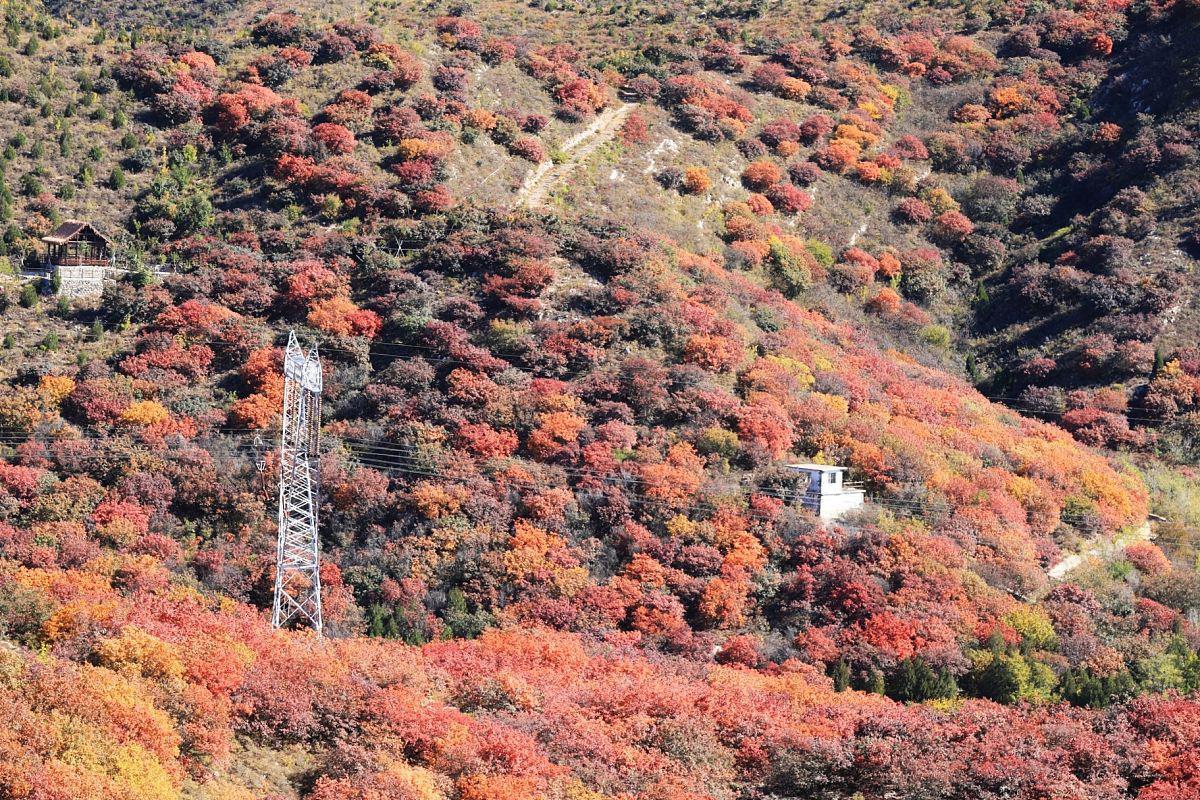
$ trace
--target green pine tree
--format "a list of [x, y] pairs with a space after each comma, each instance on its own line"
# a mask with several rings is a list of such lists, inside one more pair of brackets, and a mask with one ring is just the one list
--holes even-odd
[[980, 379], [980, 375], [977, 362], [974, 352], [968, 352], [966, 359], [966, 371], [973, 383], [978, 383]]
[[937, 680], [934, 688], [935, 690], [934, 698], [939, 699], [952, 699], [958, 696], [959, 689], [955, 678], [948, 668], [943, 667], [937, 674]]
[[990, 300], [990, 295], [984, 282], [981, 280], [977, 282], [973, 300], [976, 305], [986, 305]]
[[846, 691], [850, 685], [851, 674], [850, 669], [844, 658], [842, 658], [834, 665], [831, 676], [833, 680], [835, 691], [840, 692]]
[[1021, 684], [1020, 679], [1014, 667], [1013, 658], [999, 654], [994, 654], [991, 660], [981, 673], [977, 681], [977, 688], [980, 696], [1002, 703], [1009, 704], [1015, 701], [1021, 692]]
[[[922, 702], [926, 700], [949, 696], [950, 688], [942, 684], [937, 673], [932, 670], [922, 657], [916, 656], [902, 660], [887, 687], [887, 695], [900, 702]], [[953, 691], [958, 691], [955, 686]]]
[[384, 629], [383, 620], [385, 611], [382, 605], [374, 604], [367, 609], [367, 632], [368, 636], [380, 638], [384, 636]]

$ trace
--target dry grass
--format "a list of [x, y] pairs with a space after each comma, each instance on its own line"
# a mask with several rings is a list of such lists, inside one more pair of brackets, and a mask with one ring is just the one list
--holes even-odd
[[241, 737], [236, 743], [234, 750], [227, 764], [214, 770], [202, 784], [188, 779], [183, 783], [180, 794], [183, 800], [252, 800], [270, 795], [291, 799], [299, 798], [302, 785], [314, 765], [313, 754], [301, 748], [273, 749]]

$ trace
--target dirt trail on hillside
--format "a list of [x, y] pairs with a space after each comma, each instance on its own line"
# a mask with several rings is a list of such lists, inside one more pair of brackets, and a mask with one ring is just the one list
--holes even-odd
[[605, 110], [584, 129], [566, 141], [560, 149], [567, 157], [562, 163], [556, 164], [551, 161], [546, 161], [538, 165], [527, 174], [516, 196], [514, 208], [534, 208], [542, 205], [551, 192], [557, 187], [583, 162], [600, 147], [612, 140], [636, 104], [625, 103]]
[[1153, 539], [1153, 532], [1150, 522], [1146, 522], [1126, 537], [1122, 537], [1117, 541], [1106, 539], [1096, 543], [1082, 553], [1067, 556], [1047, 570], [1047, 574], [1051, 579], [1062, 580], [1070, 572], [1083, 563], [1085, 559], [1095, 557], [1129, 544], [1139, 541], [1147, 541]]

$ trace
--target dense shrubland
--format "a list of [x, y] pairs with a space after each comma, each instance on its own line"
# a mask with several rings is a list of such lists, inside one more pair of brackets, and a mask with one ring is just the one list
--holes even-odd
[[[1200, 357], [1161, 334], [1190, 288], [1175, 269], [1148, 267], [1141, 255], [1180, 229], [1173, 198], [1145, 182], [1187, 175], [1192, 156], [1185, 111], [1169, 124], [1102, 117], [1136, 43], [1164, 25], [1190, 25], [1193, 8], [1095, 6], [971, 11], [813, 27], [732, 15], [693, 29], [663, 14], [626, 48], [511, 34], [494, 7], [457, 7], [401, 25], [289, 11], [256, 14], [243, 36], [81, 31], [23, 6], [7, 15], [0, 113], [59, 132], [7, 142], [2, 200], [8, 263], [19, 264], [58, 218], [93, 214], [123, 231], [132, 269], [93, 308], [9, 289], [0, 412], [0, 721], [0, 795], [16, 797], [255, 797], [242, 775], [264, 752], [292, 774], [269, 791], [309, 798], [889, 797], [1182, 798], [1195, 795], [1199, 674], [1195, 514], [1163, 527], [1160, 542], [1135, 541], [1149, 508], [1192, 508], [1187, 476], [1092, 448], [1193, 453]], [[329, 642], [268, 628], [274, 527], [270, 474], [254, 469], [253, 435], [271, 436], [282, 391], [280, 333], [291, 326], [321, 343], [326, 364], [322, 538]], [[683, 140], [636, 185], [664, 204], [696, 204], [713, 224], [691, 247], [623, 212], [514, 211], [481, 195], [480, 154], [525, 168], [566, 158], [561, 143], [621, 101], [641, 104], [620, 130], [616, 164]], [[797, 485], [781, 464], [813, 459], [850, 465], [877, 502], [843, 524], [823, 526], [789, 500]], [[1110, 538], [1125, 542], [1058, 582], [1046, 572], [1070, 553]], [[877, 209], [851, 239], [833, 225], [843, 193]], [[1058, 333], [1013, 346], [1005, 326], [1068, 318]], [[1012, 402], [1008, 410], [943, 368], [962, 356], [971, 378]], [[91, 183], [65, 172], [85, 143]], [[72, 83], [31, 86], [75, 60]], [[489, 100], [493, 78], [529, 93]], [[86, 142], [73, 138], [80, 107], [92, 108]], [[140, 263], [169, 264], [172, 275], [157, 281]]]

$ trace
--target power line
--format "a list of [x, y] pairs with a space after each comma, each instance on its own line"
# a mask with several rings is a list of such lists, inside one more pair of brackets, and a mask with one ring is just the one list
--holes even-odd
[[[355, 453], [351, 447], [350, 453], [341, 455], [345, 464], [377, 470], [386, 474], [462, 482], [488, 481], [488, 476], [481, 473], [457, 476], [427, 466], [403, 455], [367, 454]], [[628, 488], [632, 484], [646, 484], [642, 480], [628, 476], [614, 476], [594, 471], [578, 470], [603, 484], [621, 486], [639, 502], [681, 512], [709, 513], [713, 507], [656, 498]], [[261, 452], [249, 443], [231, 443], [232, 453], [215, 453], [197, 446], [189, 450], [176, 447], [166, 448], [166, 452], [150, 451], [148, 455], [171, 459], [202, 454], [219, 463], [246, 464]], [[953, 507], [902, 499], [877, 496], [868, 500], [869, 505], [925, 521], [954, 511]], [[801, 493], [782, 492], [763, 487], [746, 487], [740, 482], [735, 490], [721, 497], [727, 500], [731, 494], [746, 497], [755, 495], [794, 503]], [[1086, 515], [1059, 514], [1059, 520], [1078, 529], [1095, 534], [1108, 532]], [[1200, 530], [1185, 528], [1187, 532], [1195, 534], [1198, 539], [1188, 540], [1156, 534], [1151, 541], [1182, 546], [1200, 546]], [[561, 488], [540, 479], [523, 479], [517, 476], [507, 475], [505, 481], [528, 488]], [[759, 521], [773, 521], [775, 516], [743, 508], [739, 513]], [[113, 443], [112, 438], [90, 434], [80, 438]], [[39, 440], [3, 435], [0, 440], [25, 442]]]
[[[454, 357], [445, 353], [445, 348], [418, 344], [364, 339], [367, 343], [365, 350], [323, 343], [322, 349], [331, 352], [338, 352], [357, 356], [363, 353], [393, 360], [419, 360], [458, 365], [478, 369], [481, 365], [476, 361]], [[1031, 405], [1022, 398], [982, 394], [974, 389], [976, 397], [995, 402], [1012, 411], [1047, 417], [1062, 418], [1076, 409], [1053, 410]], [[494, 352], [472, 342], [466, 345], [481, 349], [480, 358], [492, 358], [502, 362], [509, 361], [526, 362], [533, 354]], [[589, 377], [602, 370], [597, 368], [585, 369], [556, 368], [552, 367], [547, 370], [555, 379]], [[1161, 425], [1171, 422], [1171, 418], [1133, 415], [1121, 412], [1105, 412], [1114, 414], [1132, 422]], [[235, 343], [209, 339], [190, 339], [194, 342], [233, 348]], [[390, 348], [400, 348], [423, 351], [429, 355], [400, 352]], [[508, 362], [507, 367], [525, 371], [530, 368]], [[596, 367], [601, 367], [610, 362], [597, 362]]]
[[[413, 467], [426, 467], [426, 453], [411, 445], [341, 435], [334, 438], [343, 442], [360, 462], [409, 465]], [[580, 479], [591, 479], [626, 485], [657, 486], [658, 482], [626, 474], [615, 475], [610, 471], [573, 467], [557, 464], [536, 463], [539, 468], [551, 470]], [[906, 506], [943, 513], [954, 511], [952, 506], [911, 499], [875, 497], [871, 502], [880, 505]], [[217, 432], [232, 438], [245, 438], [257, 434], [257, 428], [227, 428]], [[134, 444], [134, 442], [95, 434], [79, 434], [78, 439], [87, 439], [115, 444]], [[26, 435], [0, 435], [0, 443], [24, 443], [28, 441], [41, 441]], [[793, 498], [793, 494], [778, 494], [765, 487], [756, 487], [748, 490], [768, 497]], [[1060, 518], [1068, 522], [1086, 522], [1091, 516], [1061, 512]], [[741, 480], [736, 482], [738, 487], [746, 487], [749, 481]], [[58, 441], [73, 441], [69, 439], [60, 439], [41, 444], [54, 444]], [[196, 446], [195, 452], [210, 452]]]
[[[406, 444], [337, 436], [351, 452], [353, 460], [366, 466], [389, 468], [408, 468], [403, 471], [434, 477], [448, 477], [426, 463], [427, 455], [417, 448]], [[657, 486], [658, 482], [630, 475], [592, 469], [538, 463], [537, 467], [561, 473], [565, 476], [627, 486]], [[871, 504], [902, 509], [918, 510], [930, 514], [953, 513], [952, 505], [909, 499], [877, 496], [871, 498]], [[759, 486], [749, 488], [745, 480], [735, 481], [739, 491], [785, 500], [795, 500], [796, 493], [782, 492]], [[1059, 519], [1070, 524], [1088, 525], [1093, 516], [1086, 514], [1059, 513]], [[229, 429], [221, 433], [231, 437], [245, 438], [251, 435], [254, 429]], [[121, 444], [125, 442], [96, 434], [84, 434], [80, 438]], [[18, 442], [37, 441], [26, 436], [0, 436], [0, 441]], [[245, 452], [253, 451], [250, 445], [238, 444]], [[204, 448], [196, 447], [193, 452], [209, 453]]]

